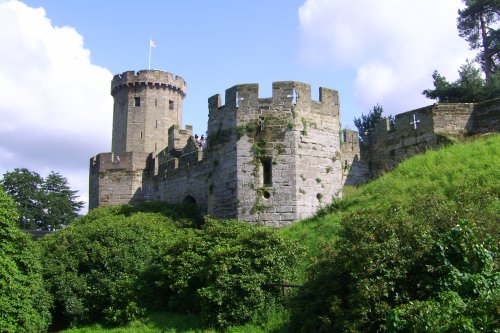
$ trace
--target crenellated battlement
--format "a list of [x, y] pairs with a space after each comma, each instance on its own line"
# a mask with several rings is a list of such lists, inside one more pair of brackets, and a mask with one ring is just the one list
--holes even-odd
[[221, 102], [221, 97], [218, 93], [208, 99], [209, 114], [219, 111], [236, 108], [242, 111], [251, 109], [272, 108], [280, 107], [278, 108], [288, 111], [292, 109], [309, 110], [330, 115], [338, 116], [339, 112], [339, 96], [337, 91], [321, 87], [319, 89], [319, 101], [312, 100], [311, 93], [311, 85], [295, 81], [280, 81], [272, 83], [272, 97], [264, 98], [259, 97], [259, 84], [241, 84], [233, 86], [225, 91], [225, 106]]
[[372, 130], [361, 135], [362, 144], [360, 148], [362, 160], [370, 166], [370, 175], [363, 180], [366, 181], [379, 175], [385, 171], [393, 168], [402, 161], [416, 154], [431, 149], [435, 149], [449, 142], [453, 136], [480, 133], [496, 132], [500, 130], [500, 99], [477, 103], [438, 103], [395, 115], [393, 124], [388, 118], [381, 119]]
[[114, 76], [111, 85], [111, 95], [115, 95], [118, 90], [132, 87], [137, 88], [135, 87], [147, 86], [151, 88], [166, 89], [178, 92], [183, 98], [186, 97], [187, 85], [182, 77], [173, 75], [172, 73], [158, 70], [141, 70], [137, 72], [133, 71], [128, 71]]
[[89, 193], [89, 208], [94, 208], [103, 205], [116, 205], [133, 203], [144, 200], [148, 192], [142, 190], [149, 187], [148, 182], [145, 181], [145, 175], [149, 174], [149, 167], [151, 163], [151, 154], [139, 152], [125, 152], [120, 154], [108, 153], [102, 153], [90, 158]]
[[178, 155], [186, 145], [189, 139], [192, 135], [192, 125], [186, 125], [184, 129], [180, 129], [180, 125], [172, 125], [168, 130], [168, 144], [167, 151], [171, 154]]
[[90, 158], [90, 168], [91, 172], [104, 172], [108, 170], [127, 170], [131, 171], [142, 170], [146, 169], [148, 165], [149, 153], [135, 152], [125, 152], [117, 154], [109, 152], [107, 153], [101, 153], [97, 155]]
[[359, 139], [358, 132], [354, 130], [343, 129], [341, 133], [342, 135], [341, 139], [342, 141], [342, 148], [348, 149], [352, 151], [358, 151], [359, 153]]
[[204, 152], [192, 136], [190, 136], [182, 149], [181, 149], [174, 154], [172, 152], [168, 147], [163, 150], [157, 155], [155, 164], [158, 164], [158, 174], [163, 176], [165, 178], [170, 177], [179, 172], [185, 172], [197, 167], [198, 163], [203, 161], [205, 157]]
[[364, 144], [379, 144], [383, 143], [390, 144], [392, 141], [397, 142], [402, 139], [418, 136], [441, 134], [458, 134], [466, 132], [474, 131], [473, 117], [475, 108], [473, 103], [438, 103], [395, 115], [395, 123], [391, 124], [388, 118], [384, 118], [379, 121], [372, 130], [362, 135]]

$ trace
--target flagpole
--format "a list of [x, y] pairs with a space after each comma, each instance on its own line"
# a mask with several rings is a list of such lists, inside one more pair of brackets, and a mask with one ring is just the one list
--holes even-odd
[[152, 69], [151, 68], [151, 46], [152, 48], [151, 43], [152, 45], [151, 41], [152, 41], [150, 36], [149, 45], [149, 51], [148, 66], [148, 70]]

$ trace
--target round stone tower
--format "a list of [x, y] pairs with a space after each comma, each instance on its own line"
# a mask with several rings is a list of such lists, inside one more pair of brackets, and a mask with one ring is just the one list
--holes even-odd
[[182, 103], [186, 93], [186, 83], [182, 78], [160, 70], [142, 70], [138, 72], [130, 71], [114, 76], [111, 86], [111, 94], [114, 99], [113, 118], [112, 153], [133, 152], [141, 152], [148, 153], [160, 151], [168, 145], [168, 129], [174, 125], [182, 125]]

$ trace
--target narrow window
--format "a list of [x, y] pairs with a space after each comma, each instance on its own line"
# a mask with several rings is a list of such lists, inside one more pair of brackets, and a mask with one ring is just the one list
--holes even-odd
[[135, 107], [140, 107], [140, 97], [134, 97], [135, 105]]
[[155, 143], [155, 152], [157, 149], [157, 143]]
[[155, 106], [158, 106], [157, 99], [155, 99]]
[[272, 162], [271, 158], [262, 158], [261, 161], [263, 173], [263, 185], [266, 186], [271, 186], [272, 184]]
[[155, 129], [159, 128], [158, 127], [158, 120], [156, 120], [155, 125]]
[[170, 100], [169, 101], [169, 110], [174, 110], [174, 101]]
[[140, 135], [141, 140], [143, 137], [143, 132], [141, 130]]

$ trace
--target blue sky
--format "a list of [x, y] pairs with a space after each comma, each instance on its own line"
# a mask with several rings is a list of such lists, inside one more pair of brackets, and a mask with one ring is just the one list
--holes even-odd
[[26, 167], [45, 176], [51, 170], [58, 171], [69, 178], [71, 186], [79, 191], [86, 202], [88, 194], [88, 159], [97, 153], [110, 151], [111, 142], [112, 99], [108, 92], [112, 74], [147, 68], [149, 36], [158, 45], [152, 52], [152, 68], [168, 71], [181, 76], [187, 81], [188, 89], [184, 105], [183, 125], [192, 124], [196, 133], [202, 134], [206, 129], [207, 115], [207, 98], [238, 83], [260, 83], [260, 97], [270, 97], [272, 81], [296, 80], [311, 84], [315, 100], [320, 86], [339, 90], [343, 127], [353, 128], [352, 121], [377, 103], [381, 103], [387, 114], [395, 114], [433, 103], [422, 96], [421, 91], [432, 86], [431, 74], [435, 68], [451, 80], [455, 79], [458, 66], [474, 56], [457, 33], [455, 23], [460, 0], [378, 0], [334, 0], [174, 1], [84, 0], [65, 1], [33, 0], [0, 0], [0, 46], [0, 92], [3, 102], [0, 109], [0, 174], [18, 167]]

